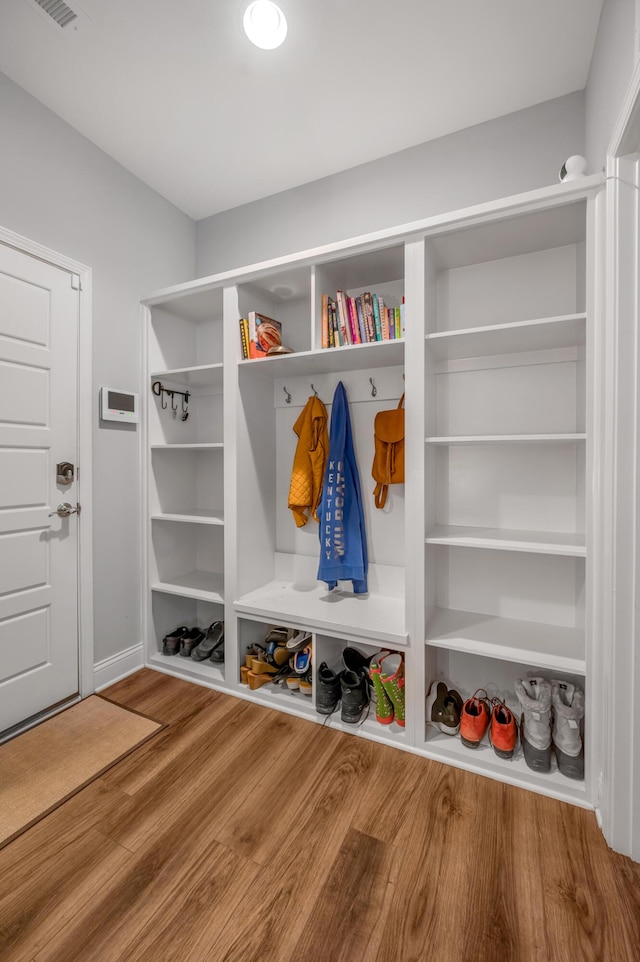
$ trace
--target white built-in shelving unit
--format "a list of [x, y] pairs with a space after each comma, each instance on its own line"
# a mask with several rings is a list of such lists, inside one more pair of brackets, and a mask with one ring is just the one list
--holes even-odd
[[[343, 646], [356, 645], [365, 653], [387, 648], [405, 653], [407, 727], [377, 725], [373, 714], [355, 730], [332, 715], [329, 725], [578, 804], [592, 806], [600, 764], [597, 745], [597, 704], [593, 694], [593, 623], [598, 594], [590, 562], [597, 550], [598, 378], [598, 313], [594, 290], [599, 264], [594, 224], [602, 178], [592, 177], [189, 283], [154, 294], [143, 303], [148, 346], [146, 374], [147, 663], [153, 667], [318, 722], [314, 697], [266, 686], [253, 693], [240, 683], [239, 668], [248, 644], [263, 640], [270, 624], [310, 630], [314, 663], [340, 667]], [[346, 385], [363, 489], [370, 563], [368, 596], [355, 597], [347, 583], [332, 593], [317, 578], [319, 543], [316, 523], [297, 529], [286, 503], [296, 440], [292, 426], [314, 390], [329, 408], [338, 381]], [[521, 757], [500, 760], [487, 744], [475, 752], [428, 724], [424, 701], [433, 681], [445, 680], [465, 697], [482, 687], [516, 707], [513, 681], [536, 674], [573, 680], [587, 691], [586, 779], [575, 783], [554, 770], [543, 776], [529, 771]], [[354, 296], [363, 290], [378, 291], [390, 305], [406, 300], [406, 340], [321, 349], [321, 297], [341, 289]], [[387, 508], [377, 511], [372, 497], [373, 423], [376, 412], [395, 406], [406, 390], [406, 485], [391, 487]], [[163, 635], [180, 624], [206, 626], [217, 619], [225, 621], [225, 661], [223, 666], [161, 655]], [[290, 355], [242, 361], [238, 320], [252, 309], [280, 319]], [[150, 391], [155, 382], [190, 394], [187, 421]]]

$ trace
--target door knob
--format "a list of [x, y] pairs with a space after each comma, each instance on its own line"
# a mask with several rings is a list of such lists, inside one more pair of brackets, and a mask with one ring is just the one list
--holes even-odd
[[63, 518], [75, 513], [79, 513], [80, 509], [80, 505], [78, 503], [75, 508], [69, 502], [60, 503], [57, 508], [49, 514], [49, 517], [56, 515]]

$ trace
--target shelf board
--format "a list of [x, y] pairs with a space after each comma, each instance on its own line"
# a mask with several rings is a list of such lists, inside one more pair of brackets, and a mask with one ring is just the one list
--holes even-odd
[[433, 759], [476, 773], [495, 778], [508, 783], [576, 804], [591, 807], [585, 781], [571, 780], [560, 774], [552, 756], [552, 770], [548, 773], [534, 773], [525, 763], [520, 745], [514, 759], [503, 759], [496, 755], [486, 737], [476, 749], [469, 749], [463, 745], [459, 737], [444, 735], [432, 726], [427, 724], [426, 740], [423, 747], [426, 754]]
[[174, 512], [156, 513], [151, 515], [151, 519], [155, 521], [170, 521], [216, 525], [224, 525], [224, 517], [222, 509], [205, 509], [191, 508], [181, 512]]
[[209, 661], [197, 662], [192, 659], [179, 656], [165, 656], [156, 651], [148, 660], [153, 667], [172, 674], [178, 674], [189, 679], [201, 680], [220, 684], [224, 683], [224, 665], [215, 665]]
[[523, 443], [572, 442], [581, 442], [586, 440], [586, 433], [565, 433], [563, 434], [533, 434], [511, 435], [483, 435], [461, 436], [437, 436], [425, 438], [425, 443], [432, 445], [446, 445], [450, 446], [461, 445], [476, 445], [509, 443], [516, 444]]
[[209, 365], [204, 365], [159, 371], [150, 374], [151, 381], [166, 380], [174, 384], [180, 384], [186, 387], [197, 388], [222, 386], [223, 380], [223, 363], [217, 363]]
[[424, 541], [428, 544], [436, 544], [483, 548], [488, 549], [580, 557], [586, 557], [584, 536], [570, 533], [520, 530], [452, 525], [436, 525], [429, 531]]
[[585, 656], [585, 630], [538, 623], [445, 608], [436, 608], [427, 628], [426, 645], [440, 648], [529, 665], [550, 671], [556, 670], [584, 676], [586, 671]]
[[405, 598], [370, 593], [364, 597], [338, 589], [330, 591], [321, 582], [307, 583], [274, 580], [241, 597], [234, 602], [236, 612], [250, 616], [254, 619], [313, 630], [349, 641], [378, 645], [407, 646], [408, 636], [405, 630]]
[[540, 319], [433, 333], [425, 336], [427, 346], [436, 358], [447, 360], [508, 354], [581, 346], [585, 344], [585, 313], [579, 313]]
[[257, 369], [261, 374], [275, 378], [309, 374], [327, 374], [381, 367], [396, 366], [404, 364], [404, 339], [375, 342], [358, 345], [346, 345], [341, 347], [302, 352], [265, 358], [240, 361], [238, 367], [247, 371]]
[[250, 690], [247, 685], [238, 684], [238, 691], [244, 693], [248, 699], [267, 707], [286, 710], [299, 716], [314, 719], [316, 714], [312, 701], [312, 697], [295, 691], [286, 690], [268, 683], [255, 690]]
[[170, 580], [151, 583], [151, 590], [216, 603], [224, 603], [223, 578], [221, 574], [200, 570], [195, 570], [184, 574], [173, 576]]
[[193, 450], [211, 450], [218, 449], [222, 450], [224, 446], [222, 442], [218, 442], [214, 443], [210, 442], [203, 443], [200, 442], [196, 443], [154, 444], [150, 445], [151, 450], [180, 450], [184, 451]]

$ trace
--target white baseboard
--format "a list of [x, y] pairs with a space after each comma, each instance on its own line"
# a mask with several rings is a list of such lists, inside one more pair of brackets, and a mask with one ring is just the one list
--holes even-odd
[[139, 644], [94, 664], [94, 691], [99, 691], [129, 675], [141, 669], [144, 665], [143, 644]]

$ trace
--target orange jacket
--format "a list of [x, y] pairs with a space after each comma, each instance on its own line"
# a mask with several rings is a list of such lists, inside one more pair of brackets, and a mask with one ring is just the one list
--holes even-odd
[[321, 500], [326, 462], [329, 446], [327, 426], [327, 411], [322, 401], [317, 396], [310, 396], [292, 429], [299, 437], [293, 463], [288, 502], [288, 506], [291, 510], [297, 527], [303, 527], [308, 521], [308, 510], [313, 520], [318, 521], [317, 510]]

